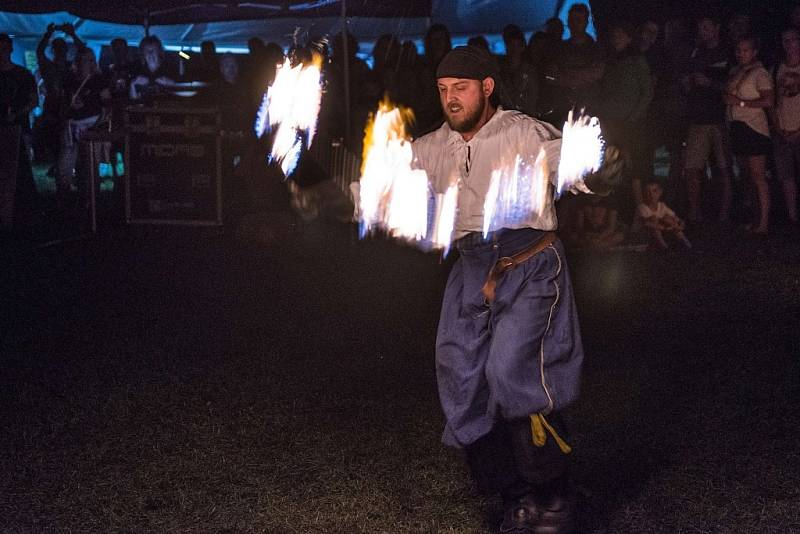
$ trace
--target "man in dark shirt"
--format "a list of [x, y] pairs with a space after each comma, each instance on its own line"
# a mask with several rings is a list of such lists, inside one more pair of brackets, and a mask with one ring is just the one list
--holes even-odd
[[36, 191], [27, 150], [22, 140], [22, 134], [30, 132], [29, 114], [37, 103], [37, 96], [35, 80], [32, 74], [24, 68], [11, 62], [11, 54], [13, 50], [13, 42], [7, 34], [0, 32], [0, 225], [11, 225], [15, 197], [18, 204], [30, 202], [35, 197]]
[[721, 197], [719, 203], [719, 221], [727, 221], [732, 197], [727, 143], [725, 133], [725, 106], [722, 96], [722, 91], [728, 72], [728, 54], [720, 38], [720, 22], [706, 15], [697, 22], [697, 45], [688, 61], [681, 80], [687, 94], [686, 117], [687, 124], [685, 164], [689, 210], [688, 219], [694, 222], [701, 221], [701, 186], [709, 158], [713, 153], [721, 184]]

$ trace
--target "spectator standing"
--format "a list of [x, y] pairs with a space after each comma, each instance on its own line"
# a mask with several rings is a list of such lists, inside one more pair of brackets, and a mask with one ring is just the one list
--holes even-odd
[[206, 83], [214, 83], [220, 79], [220, 59], [216, 51], [215, 42], [206, 40], [201, 43], [201, 50], [199, 56], [193, 56], [189, 66], [189, 78], [193, 81], [198, 81]]
[[142, 63], [136, 76], [132, 80], [130, 88], [130, 99], [135, 100], [155, 96], [162, 92], [164, 87], [174, 84], [174, 80], [168, 74], [164, 63], [165, 53], [163, 46], [159, 38], [151, 35], [140, 40], [139, 49], [142, 59]]
[[13, 41], [8, 34], [0, 33], [0, 131], [3, 137], [0, 141], [0, 226], [10, 226], [13, 218], [14, 205], [29, 207], [36, 196], [36, 191], [29, 159], [28, 151], [22, 139], [23, 135], [30, 132], [29, 114], [37, 104], [37, 98], [35, 78], [28, 70], [12, 62]]
[[434, 24], [427, 31], [424, 40], [424, 55], [419, 63], [418, 76], [420, 80], [422, 91], [416, 115], [418, 129], [423, 132], [429, 131], [441, 124], [443, 117], [439, 101], [439, 96], [436, 90], [436, 70], [441, 60], [452, 49], [452, 43], [450, 33], [446, 26], [439, 24]]
[[732, 14], [728, 19], [726, 27], [727, 31], [727, 40], [731, 47], [735, 58], [735, 48], [740, 39], [744, 37], [752, 34], [752, 29], [751, 18], [749, 14], [744, 12], [739, 11]]
[[113, 96], [123, 96], [127, 98], [133, 66], [130, 61], [128, 44], [123, 38], [116, 38], [111, 41], [110, 45], [112, 53], [112, 62], [104, 73], [109, 82], [109, 88]]
[[[644, 57], [650, 72], [654, 101], [657, 86], [660, 78], [664, 76], [666, 57], [664, 48], [659, 41], [660, 31], [659, 25], [654, 20], [646, 20], [636, 28], [635, 46]], [[647, 111], [642, 130], [642, 142], [644, 146], [642, 153], [642, 176], [650, 176], [654, 173], [655, 151], [665, 143], [661, 122], [664, 111], [655, 106], [652, 100]]]
[[560, 51], [563, 41], [564, 26], [561, 20], [557, 16], [547, 20], [545, 24], [544, 31], [535, 32], [531, 37], [528, 43], [528, 60], [536, 67], [542, 67], [556, 55]]
[[649, 68], [644, 56], [633, 44], [634, 26], [623, 22], [619, 22], [611, 25], [609, 36], [610, 48], [601, 82], [600, 100], [597, 108], [608, 142], [618, 147], [626, 161], [625, 181], [629, 188], [620, 187], [615, 194], [620, 195], [619, 204], [628, 222], [636, 205], [642, 202], [641, 189], [641, 178], [652, 175], [652, 170], [644, 168], [648, 146], [644, 139], [644, 120], [653, 95], [653, 83]]
[[[402, 44], [397, 70], [396, 78], [401, 83], [397, 83], [394, 89], [394, 96], [397, 102], [411, 108], [415, 113], [419, 106], [419, 102], [420, 96], [426, 88], [422, 87], [421, 82], [416, 75], [419, 61], [416, 45], [411, 41], [407, 41]], [[411, 128], [412, 135], [416, 136], [419, 132], [415, 123]]]
[[669, 165], [667, 185], [669, 194], [681, 193], [680, 198], [685, 199], [684, 159], [683, 146], [686, 133], [686, 93], [681, 82], [682, 70], [686, 68], [693, 49], [685, 21], [680, 18], [671, 18], [664, 23], [663, 54], [663, 62], [660, 69], [655, 72], [654, 100], [650, 108], [650, 129], [655, 138], [655, 143], [664, 146], [669, 156]]
[[776, 105], [773, 111], [773, 131], [775, 165], [778, 177], [781, 181], [788, 218], [792, 224], [798, 224], [797, 187], [797, 177], [800, 166], [800, 30], [793, 27], [782, 31], [781, 42], [784, 54], [783, 60], [777, 65], [774, 77], [776, 81]]
[[220, 56], [218, 63], [219, 73], [216, 80], [201, 92], [200, 100], [220, 108], [223, 128], [232, 131], [250, 131], [251, 118], [246, 107], [241, 105], [246, 99], [246, 89], [241, 82], [238, 57], [234, 54], [226, 53]]
[[110, 93], [107, 82], [99, 70], [94, 53], [91, 49], [84, 47], [77, 52], [75, 76], [69, 78], [65, 84], [65, 92], [68, 97], [67, 122], [62, 133], [57, 174], [59, 182], [66, 188], [75, 182], [82, 197], [83, 207], [87, 206], [89, 198], [87, 186], [89, 182], [87, 163], [87, 155], [81, 145], [81, 141], [88, 129], [95, 125], [103, 115], [104, 103], [110, 100]]
[[[374, 110], [374, 102], [368, 100], [366, 86], [371, 73], [367, 64], [357, 56], [359, 44], [354, 35], [347, 33], [347, 51], [345, 51], [342, 35], [338, 34], [332, 40], [333, 53], [326, 72], [327, 85], [320, 111], [320, 131], [328, 134], [333, 138], [343, 138], [352, 153], [360, 153], [360, 147], [363, 140], [363, 129], [368, 113]], [[347, 116], [346, 93], [345, 88], [346, 72], [349, 78], [350, 131], [346, 133]]]
[[[64, 91], [64, 85], [71, 74], [72, 66], [68, 59], [68, 45], [64, 38], [60, 37], [52, 38], [56, 32], [61, 32], [70, 38], [78, 50], [86, 46], [81, 39], [76, 35], [74, 27], [70, 24], [56, 25], [51, 23], [37, 46], [36, 53], [39, 73], [42, 83], [42, 90], [44, 97], [42, 115], [37, 128], [37, 146], [43, 146], [45, 158], [54, 161], [57, 157], [57, 149], [61, 133], [63, 129], [69, 100]], [[52, 55], [52, 59], [47, 56], [46, 51], [49, 44]]]
[[397, 101], [397, 88], [406, 81], [398, 78], [397, 70], [400, 54], [400, 44], [394, 36], [387, 34], [383, 34], [377, 39], [373, 48], [373, 66], [366, 89], [368, 93], [367, 98], [372, 101], [374, 107], [383, 97], [387, 93], [392, 101]]
[[800, 30], [800, 4], [796, 4], [790, 12], [789, 17], [791, 27]]
[[725, 105], [722, 95], [728, 71], [728, 54], [720, 39], [720, 23], [711, 16], [704, 16], [697, 22], [697, 43], [684, 69], [681, 81], [687, 94], [686, 119], [688, 125], [686, 136], [685, 168], [688, 203], [688, 218], [691, 223], [702, 221], [701, 190], [710, 156], [714, 156], [720, 182], [719, 222], [728, 221], [732, 198], [731, 178], [725, 122]]
[[774, 99], [774, 88], [771, 76], [758, 59], [758, 41], [754, 36], [740, 38], [736, 46], [736, 54], [737, 66], [732, 70], [727, 83], [725, 99], [730, 125], [730, 134], [732, 149], [738, 160], [742, 173], [747, 175], [755, 189], [758, 201], [758, 215], [754, 223], [747, 227], [750, 232], [756, 234], [766, 234], [768, 230], [770, 199], [769, 187], [766, 178], [766, 156], [772, 151], [767, 110], [772, 107]]
[[502, 84], [501, 93], [505, 95], [505, 107], [518, 110], [531, 116], [535, 115], [537, 110], [538, 88], [538, 80], [536, 70], [533, 65], [529, 62], [526, 51], [526, 41], [523, 33], [518, 26], [512, 24], [506, 26], [503, 30], [503, 38], [506, 49], [506, 55], [500, 62]]
[[488, 42], [486, 38], [482, 35], [477, 35], [479, 36], [474, 36], [469, 39], [467, 43], [468, 46], [475, 46], [483, 49], [487, 52], [491, 53], [490, 47]]
[[571, 109], [587, 108], [590, 112], [597, 101], [600, 80], [603, 74], [604, 62], [602, 50], [587, 32], [590, 15], [590, 10], [586, 4], [578, 3], [569, 8], [568, 23], [571, 38], [564, 42], [547, 66], [545, 72], [545, 79], [551, 83], [549, 99], [552, 111], [545, 119], [561, 129]]
[[117, 129], [121, 127], [123, 122], [123, 111], [128, 102], [133, 68], [129, 56], [129, 48], [127, 43], [124, 39], [116, 38], [110, 42], [113, 57], [112, 62], [108, 67], [104, 75], [107, 81], [111, 97], [111, 106], [112, 110], [111, 125], [112, 129]]

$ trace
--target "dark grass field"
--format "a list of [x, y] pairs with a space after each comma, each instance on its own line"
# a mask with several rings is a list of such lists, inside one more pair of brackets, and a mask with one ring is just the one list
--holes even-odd
[[[0, 282], [0, 532], [373, 533], [490, 533], [500, 519], [499, 502], [475, 494], [459, 454], [440, 445], [441, 418], [434, 380], [433, 345], [445, 270], [435, 257], [379, 239], [360, 243], [350, 228], [310, 225], [280, 244], [245, 243], [221, 232], [180, 228], [134, 228], [37, 250], [3, 251]], [[785, 231], [759, 241], [720, 231], [699, 236], [692, 251], [654, 256], [642, 253], [570, 254], [587, 356], [582, 399], [566, 414], [573, 433], [575, 477], [583, 495], [586, 533], [800, 533], [800, 234]]]

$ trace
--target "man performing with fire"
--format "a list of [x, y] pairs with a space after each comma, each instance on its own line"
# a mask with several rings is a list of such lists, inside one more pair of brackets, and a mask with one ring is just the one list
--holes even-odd
[[[465, 450], [470, 469], [481, 491], [502, 496], [506, 510], [500, 533], [573, 533], [577, 528], [576, 498], [568, 473], [569, 442], [559, 413], [577, 398], [583, 353], [575, 305], [563, 247], [555, 235], [554, 183], [562, 146], [559, 131], [524, 114], [499, 108], [494, 97], [499, 73], [492, 57], [480, 48], [458, 47], [444, 57], [437, 69], [438, 90], [446, 121], [439, 129], [413, 142], [414, 165], [426, 171], [433, 189], [441, 193], [454, 183], [458, 188], [452, 246], [460, 253], [447, 282], [437, 337], [436, 364], [439, 393], [446, 420], [443, 443]], [[546, 157], [547, 180], [543, 206], [512, 222], [502, 220], [485, 227], [485, 201], [494, 173], [515, 158], [533, 158], [543, 153]], [[571, 186], [573, 192], [607, 194], [618, 179], [622, 164], [615, 149], [606, 147], [603, 165]]]

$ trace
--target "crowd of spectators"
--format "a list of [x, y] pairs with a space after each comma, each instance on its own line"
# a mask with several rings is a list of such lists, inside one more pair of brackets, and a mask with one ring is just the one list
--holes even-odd
[[[711, 221], [738, 225], [757, 236], [770, 230], [771, 198], [770, 176], [782, 194], [783, 219], [798, 225], [796, 176], [800, 162], [800, 7], [796, 7], [780, 36], [766, 35], [765, 43], [778, 42], [779, 47], [763, 46], [747, 13], [735, 13], [723, 22], [714, 12], [692, 19], [599, 21], [600, 40], [587, 34], [591, 13], [585, 4], [573, 4], [567, 18], [568, 40], [561, 19], [552, 18], [528, 39], [520, 28], [510, 23], [502, 32], [506, 54], [497, 57], [501, 75], [495, 97], [497, 103], [562, 127], [570, 110], [581, 109], [600, 118], [607, 141], [621, 149], [627, 163], [623, 183], [610, 197], [560, 202], [559, 214], [564, 235], [593, 248], [612, 248], [636, 239], [658, 248], [690, 244], [685, 235]], [[144, 37], [135, 56], [122, 38], [110, 42], [111, 60], [99, 67], [94, 54], [77, 36], [72, 25], [50, 26], [37, 48], [39, 91], [43, 97], [42, 113], [33, 124], [32, 144], [36, 158], [52, 162], [59, 199], [66, 199], [82, 186], [79, 142], [86, 130], [106, 121], [112, 130], [121, 124], [121, 111], [128, 103], [150, 98], [180, 83], [198, 82], [200, 98], [222, 107], [228, 128], [246, 130], [251, 122], [265, 86], [269, 84], [285, 54], [279, 45], [251, 38], [248, 55], [218, 54], [212, 41], [202, 43], [201, 52], [184, 61], [169, 63], [158, 37]], [[425, 35], [422, 55], [412, 41], [400, 42], [394, 35], [379, 36], [373, 48], [371, 66], [358, 57], [359, 44], [353, 35], [335, 36], [323, 45], [325, 87], [319, 125], [321, 138], [342, 138], [354, 154], [360, 154], [364, 124], [384, 96], [415, 111], [414, 136], [435, 129], [443, 120], [435, 80], [436, 66], [453, 45], [448, 28], [434, 23]], [[25, 127], [37, 87], [10, 63], [11, 39], [1, 35], [4, 117]], [[10, 103], [5, 86], [14, 78], [25, 95]], [[668, 174], [656, 177], [655, 154], [669, 157]], [[485, 36], [472, 36], [468, 44], [490, 49]], [[68, 61], [68, 38], [76, 50], [73, 62]]]

